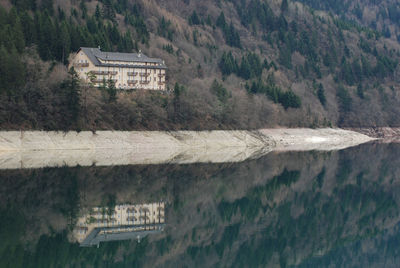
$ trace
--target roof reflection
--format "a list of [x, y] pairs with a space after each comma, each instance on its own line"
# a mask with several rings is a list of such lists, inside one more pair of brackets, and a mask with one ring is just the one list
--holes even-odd
[[158, 233], [163, 231], [165, 223], [165, 202], [159, 202], [155, 203], [139, 204], [134, 205], [128, 204], [117, 205], [114, 207], [95, 207], [77, 219], [77, 223], [72, 233], [75, 240], [82, 246], [90, 246], [97, 245], [101, 242], [136, 239], [140, 239], [150, 234]]

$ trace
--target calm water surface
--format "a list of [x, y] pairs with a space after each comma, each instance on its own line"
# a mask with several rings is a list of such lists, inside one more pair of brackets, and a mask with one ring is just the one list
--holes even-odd
[[301, 152], [271, 153], [261, 158], [240, 163], [211, 164], [54, 168], [15, 170], [0, 170], [0, 267], [396, 267], [400, 261], [400, 144], [367, 144], [337, 152]]

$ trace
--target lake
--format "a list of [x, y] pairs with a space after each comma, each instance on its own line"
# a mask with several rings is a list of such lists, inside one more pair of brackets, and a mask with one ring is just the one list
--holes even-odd
[[400, 261], [400, 174], [400, 143], [387, 144], [374, 142], [339, 151], [271, 152], [258, 158], [234, 163], [202, 163], [180, 164], [72, 167], [0, 170], [0, 267], [344, 267], [396, 267]]

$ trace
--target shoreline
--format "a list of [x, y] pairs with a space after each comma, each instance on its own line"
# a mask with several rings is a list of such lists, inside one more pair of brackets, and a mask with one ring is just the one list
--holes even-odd
[[365, 128], [345, 128], [348, 130], [355, 131], [368, 136], [373, 137], [380, 140], [381, 142], [385, 143], [389, 143], [394, 142], [399, 143], [400, 141], [400, 127], [369, 127]]
[[301, 151], [316, 150], [321, 151], [338, 150], [354, 146], [374, 140], [375, 139], [354, 131], [328, 128], [320, 129], [312, 129], [298, 128], [292, 129], [280, 128], [278, 129], [263, 129], [252, 131], [170, 131], [99, 131], [95, 133], [87, 131], [78, 132], [32, 131], [0, 131], [0, 169], [34, 168], [64, 166], [88, 166], [95, 165], [100, 166], [121, 165], [156, 164], [172, 163], [177, 164], [239, 162], [249, 159], [258, 158], [272, 151]]

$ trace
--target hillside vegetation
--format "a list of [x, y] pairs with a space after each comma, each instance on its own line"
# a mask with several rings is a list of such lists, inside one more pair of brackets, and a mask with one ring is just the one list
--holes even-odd
[[[0, 5], [0, 128], [5, 129], [124, 129], [250, 129], [282, 125], [292, 127], [340, 126], [344, 127], [399, 126], [400, 101], [398, 81], [400, 48], [397, 38], [398, 29], [397, 10], [389, 0], [381, 6], [388, 15], [374, 25], [368, 24], [367, 15], [357, 18], [358, 8], [369, 14], [367, 6], [357, 2], [352, 3], [344, 1], [342, 9], [330, 0], [320, 4], [316, 1], [229, 0], [201, 1], [179, 0], [174, 1], [114, 0], [89, 1], [25, 0], [1, 0]], [[150, 56], [165, 59], [168, 69], [169, 93], [137, 91], [121, 93], [111, 86], [98, 89], [79, 81], [74, 73], [66, 69], [71, 56], [81, 46], [101, 47], [105, 51], [136, 51], [140, 49]], [[345, 11], [347, 5], [352, 7]]]

